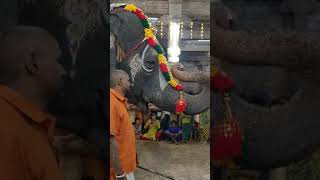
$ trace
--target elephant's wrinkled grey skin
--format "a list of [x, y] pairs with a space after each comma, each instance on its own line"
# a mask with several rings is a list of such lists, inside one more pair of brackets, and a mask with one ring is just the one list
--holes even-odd
[[[167, 84], [162, 90], [160, 86], [160, 81], [165, 84], [165, 81], [161, 80], [163, 78], [158, 65], [156, 52], [152, 48], [148, 48], [143, 58], [143, 52], [148, 44], [145, 41], [142, 46], [138, 49], [129, 57], [121, 61], [115, 61], [116, 57], [116, 48], [111, 48], [111, 61], [116, 63], [112, 63], [111, 69], [113, 68], [122, 69], [128, 72], [134, 85], [131, 90], [130, 96], [133, 103], [139, 104], [144, 110], [147, 106], [147, 103], [152, 103], [161, 109], [173, 112], [175, 111], [175, 103], [180, 97], [180, 93]], [[120, 44], [121, 48], [126, 52], [140, 42], [144, 37], [143, 25], [135, 14], [116, 9], [112, 14], [110, 18], [111, 36], [114, 36], [116, 40], [115, 44]], [[191, 76], [187, 78], [180, 77], [180, 80], [185, 87], [184, 94], [187, 104], [186, 114], [196, 114], [204, 111], [209, 108], [209, 103], [208, 99], [210, 91], [209, 90], [209, 72], [190, 72], [176, 69], [172, 69], [173, 72], [177, 72], [189, 74]], [[148, 72], [142, 68], [142, 64], [150, 70], [152, 72]], [[111, 45], [111, 47], [116, 47], [116, 45]]]
[[[234, 30], [230, 29], [232, 21], [228, 20], [232, 12], [228, 10], [220, 4], [212, 4], [211, 13], [212, 23], [213, 27], [211, 31], [213, 42], [211, 51], [212, 55], [220, 59], [222, 68], [235, 79], [236, 85], [232, 93], [232, 97], [233, 101], [232, 106], [235, 112], [239, 117], [242, 126], [245, 130], [248, 143], [248, 158], [244, 166], [252, 168], [264, 168], [275, 167], [285, 165], [289, 162], [302, 157], [305, 153], [313, 150], [320, 142], [320, 135], [319, 130], [320, 122], [318, 118], [320, 104], [319, 57], [320, 39], [318, 33], [308, 32], [295, 32], [294, 30], [286, 32], [260, 32], [252, 33], [240, 29]], [[217, 95], [212, 95], [212, 99], [216, 106], [222, 106]], [[217, 108], [213, 110], [219, 118], [222, 109]], [[268, 27], [268, 23], [264, 26]]]

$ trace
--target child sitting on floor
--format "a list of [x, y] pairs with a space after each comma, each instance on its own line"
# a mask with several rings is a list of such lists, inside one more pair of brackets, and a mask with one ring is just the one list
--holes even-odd
[[152, 118], [148, 120], [146, 124], [145, 125], [144, 129], [148, 129], [147, 133], [143, 134], [140, 139], [145, 140], [156, 140], [156, 134], [158, 130], [159, 128], [160, 130], [160, 122], [157, 118], [156, 120], [156, 114], [152, 114]]
[[171, 121], [171, 125], [165, 132], [166, 138], [167, 136], [167, 141], [171, 143], [175, 143], [178, 144], [178, 143], [182, 138], [182, 133], [183, 135], [181, 128], [177, 127], [177, 122], [175, 121]]
[[142, 120], [141, 122], [140, 118], [136, 117], [135, 120], [134, 124], [133, 122], [135, 133], [136, 135], [140, 135], [142, 132]]

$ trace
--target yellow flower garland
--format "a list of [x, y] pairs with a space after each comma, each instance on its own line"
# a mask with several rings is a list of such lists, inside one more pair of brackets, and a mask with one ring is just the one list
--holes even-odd
[[211, 65], [211, 77], [215, 77], [218, 73], [219, 71], [217, 67], [213, 65]]
[[135, 12], [137, 8], [137, 7], [132, 4], [129, 4], [125, 6], [124, 9], [131, 12]]
[[147, 28], [144, 29], [145, 37], [148, 38], [154, 38], [153, 31], [151, 29]]
[[[123, 8], [127, 11], [136, 13], [139, 17], [144, 26], [144, 33], [145, 39], [147, 39], [152, 42], [153, 40], [156, 44], [156, 46], [155, 48], [157, 52], [162, 50], [158, 50], [161, 48], [162, 48], [153, 32], [154, 32], [155, 28], [152, 26], [151, 25], [147, 18], [143, 13], [141, 17], [141, 13], [142, 11], [132, 4], [128, 4]], [[168, 83], [173, 87], [178, 90], [180, 91], [182, 90], [182, 86], [173, 76], [170, 70], [166, 57], [162, 53], [158, 54], [158, 61], [159, 65], [163, 64], [167, 67], [168, 71], [167, 73], [168, 73], [170, 79]], [[165, 73], [167, 72], [162, 72]]]

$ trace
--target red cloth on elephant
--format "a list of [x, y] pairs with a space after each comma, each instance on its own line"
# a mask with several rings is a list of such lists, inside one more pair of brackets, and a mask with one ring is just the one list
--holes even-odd
[[234, 81], [231, 76], [229, 76], [226, 74], [222, 72], [220, 72], [213, 78], [212, 78], [211, 82], [214, 90], [219, 92], [222, 93], [229, 91], [234, 85]]
[[181, 98], [182, 99], [177, 100], [176, 105], [176, 114], [178, 114], [182, 113], [186, 111], [186, 103], [185, 99]]
[[213, 138], [210, 140], [212, 141], [211, 156], [212, 157], [214, 161], [227, 161], [232, 159], [241, 155], [242, 151], [242, 131], [240, 127], [239, 121], [236, 119], [232, 119], [230, 120], [218, 121], [215, 125], [213, 129]]

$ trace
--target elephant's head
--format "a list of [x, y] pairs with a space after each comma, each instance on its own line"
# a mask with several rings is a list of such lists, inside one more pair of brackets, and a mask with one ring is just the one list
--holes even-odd
[[[133, 13], [127, 12], [117, 8], [111, 15], [110, 20], [111, 33], [110, 37], [111, 41], [110, 47], [111, 55], [111, 69], [116, 68], [125, 70], [129, 75], [133, 84], [134, 84], [130, 94], [130, 99], [141, 107], [146, 110], [147, 106], [147, 103], [152, 103], [161, 109], [175, 112], [175, 103], [180, 97], [180, 93], [169, 85], [164, 78], [159, 68], [156, 51], [145, 42], [141, 41], [144, 39], [144, 29], [138, 17]], [[198, 71], [196, 72], [192, 72], [184, 70], [180, 63], [172, 66], [171, 67], [172, 74], [179, 80], [184, 87], [184, 94], [187, 104], [186, 114], [194, 114], [202, 112], [209, 108], [209, 103], [208, 99], [209, 95], [209, 72]], [[134, 47], [142, 42], [136, 49]]]
[[[237, 22], [235, 18], [237, 11], [231, 11], [232, 7], [227, 7], [220, 4], [213, 4], [211, 10], [212, 25], [211, 34], [213, 41], [211, 48], [212, 55], [216, 58], [220, 59], [222, 69], [235, 78], [236, 85], [232, 93], [233, 104], [232, 105], [235, 112], [239, 117], [242, 127], [246, 130], [249, 154], [248, 165], [255, 168], [264, 167], [279, 166], [297, 158], [320, 143], [320, 136], [318, 129], [320, 122], [317, 118], [320, 104], [319, 67], [320, 39], [318, 33], [303, 31], [298, 32], [294, 29], [290, 30], [278, 29], [276, 32], [271, 26], [274, 21], [265, 16], [264, 22], [265, 22], [264, 28], [258, 28], [258, 25], [250, 27], [257, 27], [257, 29], [250, 29], [240, 22], [249, 21], [244, 17], [237, 16], [243, 20]], [[218, 113], [218, 107], [214, 110]], [[274, 11], [269, 11], [275, 15]]]

